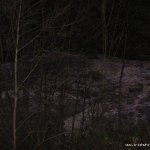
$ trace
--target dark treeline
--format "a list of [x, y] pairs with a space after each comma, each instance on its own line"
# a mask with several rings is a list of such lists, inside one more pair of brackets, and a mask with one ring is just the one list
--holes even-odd
[[[149, 55], [149, 47], [150, 49], [149, 41], [150, 37], [149, 36], [150, 15], [148, 9], [147, 0], [131, 0], [133, 1], [125, 0], [96, 0], [92, 1], [88, 0], [77, 1], [71, 0], [59, 0], [55, 1], [43, 0], [22, 0], [21, 20], [20, 27], [20, 47], [23, 47], [21, 54], [28, 58], [41, 53], [41, 49], [44, 51], [66, 51], [76, 53], [80, 53], [95, 57], [99, 54], [104, 54], [108, 56], [119, 56], [123, 57], [125, 54], [127, 58], [134, 59], [147, 59]], [[13, 60], [14, 56], [16, 30], [17, 22], [17, 13], [18, 1], [8, 0], [1, 0], [0, 13], [0, 57], [1, 63]]]

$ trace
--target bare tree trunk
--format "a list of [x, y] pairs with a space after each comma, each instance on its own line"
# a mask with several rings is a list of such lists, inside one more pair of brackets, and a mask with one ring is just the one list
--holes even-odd
[[107, 54], [107, 35], [106, 22], [106, 0], [103, 0], [102, 3], [102, 42], [103, 48], [102, 48], [104, 56], [108, 55]]
[[77, 112], [78, 103], [79, 99], [79, 94], [80, 88], [79, 84], [81, 84], [79, 82], [81, 81], [77, 81], [77, 83], [76, 87], [77, 85], [76, 90], [76, 97], [74, 106], [74, 110], [73, 114], [72, 123], [71, 135], [71, 139], [73, 139], [74, 133], [75, 124], [76, 120], [76, 116], [75, 116]]
[[15, 95], [14, 100], [13, 115], [13, 150], [16, 150], [17, 148], [17, 144], [16, 139], [17, 141], [16, 132], [16, 120], [17, 110], [18, 94], [18, 58], [19, 44], [19, 40], [20, 24], [21, 8], [21, 0], [20, 1], [18, 15], [17, 25], [16, 40], [15, 56], [15, 67], [14, 65], [15, 72], [14, 76], [15, 82]]
[[85, 75], [84, 80], [84, 94], [82, 108], [82, 114], [81, 127], [81, 132], [82, 132], [84, 128], [85, 116], [86, 100], [87, 90], [87, 85], [86, 81], [87, 83], [86, 77]]

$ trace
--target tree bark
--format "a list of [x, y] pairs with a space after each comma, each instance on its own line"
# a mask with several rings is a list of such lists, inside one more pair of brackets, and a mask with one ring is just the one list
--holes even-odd
[[16, 139], [17, 141], [16, 130], [16, 122], [17, 110], [18, 94], [18, 59], [19, 43], [19, 39], [20, 25], [21, 9], [21, 0], [20, 1], [18, 13], [17, 27], [16, 36], [16, 41], [15, 56], [15, 62], [14, 66], [15, 65], [14, 67], [15, 71], [14, 75], [15, 85], [14, 89], [15, 93], [14, 101], [13, 114], [13, 150], [16, 150], [17, 148], [17, 144]]

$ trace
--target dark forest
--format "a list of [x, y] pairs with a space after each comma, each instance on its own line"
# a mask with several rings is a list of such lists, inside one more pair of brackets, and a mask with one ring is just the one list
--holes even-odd
[[149, 4], [147, 0], [43, 0], [0, 0], [0, 150], [119, 150], [145, 148], [149, 149], [150, 129], [150, 17]]
[[[66, 1], [68, 0], [56, 1], [41, 0], [39, 1], [30, 0], [26, 1], [22, 1], [22, 5], [20, 25], [20, 44], [23, 46], [31, 40], [33, 41], [25, 46], [23, 50], [22, 55], [24, 55], [24, 51], [33, 55], [38, 54], [37, 49], [44, 49], [49, 52], [56, 51], [60, 51], [72, 53], [81, 53], [85, 55], [95, 57], [99, 54], [105, 54], [105, 52], [107, 56], [115, 56], [124, 57], [131, 59], [140, 59], [144, 60], [149, 58], [150, 36], [149, 30], [150, 22], [150, 16], [148, 4], [147, 0], [135, 0], [131, 1], [127, 0], [108, 0], [105, 2], [99, 0], [91, 1]], [[0, 24], [1, 54], [1, 62], [13, 61], [14, 57], [15, 42], [17, 21], [18, 16], [17, 16], [19, 4], [17, 2], [5, 0], [1, 0], [0, 18], [1, 22]]]

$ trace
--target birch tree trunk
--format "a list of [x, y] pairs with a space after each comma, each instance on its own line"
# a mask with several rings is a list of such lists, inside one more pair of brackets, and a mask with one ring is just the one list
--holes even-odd
[[15, 56], [15, 65], [14, 63], [15, 67], [14, 65], [15, 75], [14, 73], [15, 86], [14, 84], [15, 88], [14, 86], [15, 90], [14, 88], [15, 94], [14, 100], [13, 115], [13, 150], [16, 150], [17, 148], [17, 143], [16, 128], [16, 124], [17, 110], [18, 94], [18, 59], [19, 43], [19, 39], [20, 25], [21, 9], [21, 2], [22, 4], [21, 0], [20, 1], [18, 13], [17, 25], [16, 36], [16, 41]]

